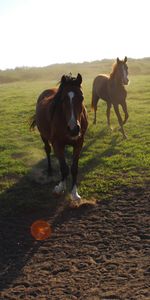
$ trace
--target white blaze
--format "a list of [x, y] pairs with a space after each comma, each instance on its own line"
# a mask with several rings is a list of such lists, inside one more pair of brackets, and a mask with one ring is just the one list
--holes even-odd
[[127, 71], [123, 65], [123, 78], [124, 82], [128, 82], [127, 73]]
[[76, 126], [76, 121], [73, 108], [73, 102], [74, 92], [70, 91], [68, 94], [68, 95], [70, 99], [71, 114], [71, 116], [70, 120], [68, 124], [71, 130], [72, 129]]

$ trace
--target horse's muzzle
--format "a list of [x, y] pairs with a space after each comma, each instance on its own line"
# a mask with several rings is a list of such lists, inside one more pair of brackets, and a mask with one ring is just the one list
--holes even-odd
[[77, 124], [77, 125], [72, 128], [72, 130], [68, 125], [68, 129], [70, 137], [74, 138], [79, 136], [80, 134], [80, 125]]

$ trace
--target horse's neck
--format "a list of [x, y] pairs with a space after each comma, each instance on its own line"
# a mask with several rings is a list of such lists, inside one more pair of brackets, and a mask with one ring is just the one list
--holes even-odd
[[51, 121], [54, 119], [59, 119], [60, 121], [61, 117], [61, 113], [62, 109], [61, 103], [57, 102], [56, 99], [53, 99], [50, 105], [49, 110], [50, 117]]
[[61, 95], [62, 91], [60, 87], [59, 89], [55, 89], [55, 92], [53, 96], [52, 100], [50, 104], [49, 110], [51, 118], [52, 119], [54, 115], [54, 114], [58, 114], [61, 110], [62, 104], [61, 99]]
[[116, 88], [116, 87], [122, 89], [120, 88], [124, 89], [124, 85], [123, 85], [121, 80], [119, 76], [117, 76], [117, 73], [113, 73], [115, 74], [110, 74], [109, 78], [110, 86], [112, 86], [113, 89], [113, 87]]
[[117, 99], [119, 96], [120, 101], [122, 97], [122, 94], [123, 96], [125, 92], [125, 88], [121, 81], [116, 78], [118, 77], [112, 76], [114, 77], [110, 77], [108, 81], [108, 94], [110, 98]]

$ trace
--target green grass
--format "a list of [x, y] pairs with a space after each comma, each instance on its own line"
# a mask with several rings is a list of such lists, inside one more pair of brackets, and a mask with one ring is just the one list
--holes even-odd
[[[112, 124], [115, 129], [111, 133], [106, 126], [106, 105], [104, 101], [99, 102], [97, 117], [97, 125], [92, 125], [93, 117], [93, 113], [90, 108], [92, 79], [88, 79], [83, 82], [83, 89], [89, 120], [89, 127], [85, 137], [85, 141], [79, 164], [79, 191], [84, 198], [108, 199], [116, 193], [121, 193], [122, 189], [129, 187], [142, 186], [149, 180], [150, 154], [150, 75], [131, 76], [127, 99], [129, 114], [129, 120], [125, 126], [125, 130], [128, 136], [127, 140], [123, 140], [121, 134], [117, 131], [118, 125], [113, 109], [111, 115]], [[56, 80], [50, 83], [47, 81], [33, 81], [31, 82], [17, 82], [0, 85], [0, 88], [0, 179], [1, 204], [4, 210], [21, 209], [30, 209], [31, 207], [36, 209], [43, 208], [47, 205], [55, 206], [56, 200], [52, 201], [52, 190], [54, 183], [44, 185], [40, 185], [32, 181], [29, 176], [34, 168], [45, 167], [46, 163], [42, 144], [38, 132], [30, 132], [29, 129], [28, 121], [34, 112], [36, 99], [40, 92], [45, 89], [56, 84]], [[56, 159], [53, 154], [53, 161]]]

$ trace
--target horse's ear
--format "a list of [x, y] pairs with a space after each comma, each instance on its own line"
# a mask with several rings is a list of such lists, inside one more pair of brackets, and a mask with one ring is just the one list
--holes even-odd
[[78, 73], [77, 78], [76, 78], [79, 85], [81, 85], [82, 81], [82, 77], [80, 73]]
[[124, 61], [126, 64], [127, 60], [127, 56], [125, 56]]
[[66, 76], [64, 74], [61, 78], [61, 82], [63, 85], [66, 81]]
[[117, 56], [117, 63], [121, 62], [120, 61], [120, 60]]

